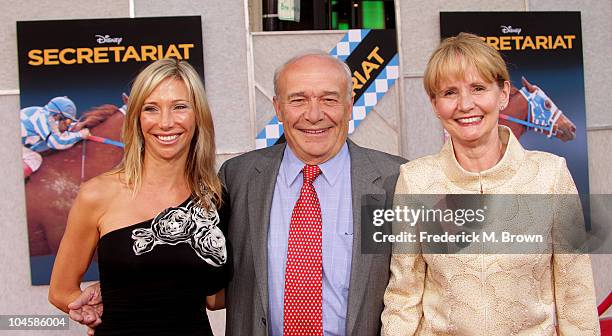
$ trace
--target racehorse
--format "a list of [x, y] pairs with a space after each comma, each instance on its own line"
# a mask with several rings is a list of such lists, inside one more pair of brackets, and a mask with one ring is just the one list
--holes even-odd
[[[30, 256], [56, 254], [66, 225], [68, 213], [77, 194], [80, 184], [115, 167], [121, 160], [123, 153], [122, 148], [106, 144], [90, 141], [82, 141], [68, 149], [60, 151], [52, 151], [45, 155], [42, 165], [39, 170], [30, 177], [25, 186], [30, 253]], [[89, 128], [92, 135], [112, 140], [119, 141], [125, 112], [114, 105], [106, 104], [87, 111], [73, 129], [75, 131], [85, 127]]]
[[528, 129], [545, 134], [549, 137], [554, 136], [565, 142], [575, 139], [576, 126], [569, 120], [546, 94], [542, 89], [537, 86], [530, 83], [523, 77], [521, 81], [523, 86], [520, 90], [513, 86], [511, 89], [509, 102], [506, 108], [501, 111], [500, 116], [500, 123], [509, 127], [518, 139]]

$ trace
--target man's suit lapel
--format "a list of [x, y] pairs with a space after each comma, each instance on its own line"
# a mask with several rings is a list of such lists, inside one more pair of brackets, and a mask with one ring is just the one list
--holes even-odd
[[258, 158], [254, 164], [253, 173], [248, 183], [247, 198], [248, 196], [248, 212], [250, 224], [249, 228], [250, 232], [252, 252], [257, 285], [262, 302], [263, 309], [267, 317], [268, 314], [268, 284], [267, 261], [267, 238], [273, 194], [277, 177], [285, 145], [272, 148], [270, 152], [266, 153]]
[[361, 225], [367, 225], [372, 223], [361, 223], [361, 213], [363, 197], [368, 197], [367, 203], [379, 207], [384, 207], [386, 199], [385, 191], [382, 187], [382, 178], [380, 173], [363, 149], [348, 140], [349, 150], [351, 158], [351, 177], [352, 199], [353, 223], [353, 235], [352, 262], [350, 279], [347, 318], [347, 335], [351, 335], [355, 332], [354, 328], [367, 290], [368, 278], [377, 274], [371, 274], [372, 254], [361, 254]]

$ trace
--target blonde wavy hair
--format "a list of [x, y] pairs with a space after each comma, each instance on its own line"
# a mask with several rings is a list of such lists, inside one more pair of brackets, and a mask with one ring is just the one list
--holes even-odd
[[183, 81], [189, 93], [193, 108], [197, 127], [190, 145], [185, 170], [185, 174], [192, 193], [204, 206], [208, 207], [210, 201], [218, 207], [222, 205], [222, 188], [221, 183], [215, 171], [216, 148], [213, 122], [202, 82], [198, 74], [188, 62], [168, 58], [158, 60], [149, 65], [138, 74], [132, 86], [122, 132], [122, 139], [125, 145], [123, 159], [117, 168], [110, 172], [120, 174], [124, 182], [136, 193], [141, 186], [144, 155], [145, 150], [140, 120], [140, 114], [145, 100], [160, 83], [166, 79], [173, 78]]
[[431, 57], [426, 68], [423, 81], [425, 90], [432, 100], [437, 95], [441, 82], [450, 78], [463, 78], [467, 69], [473, 66], [478, 72], [481, 77], [488, 82], [497, 82], [500, 88], [503, 88], [505, 81], [509, 81], [509, 74], [505, 62], [499, 52], [489, 45], [480, 37], [476, 35], [468, 33], [459, 33], [457, 36], [446, 38], [434, 52]]

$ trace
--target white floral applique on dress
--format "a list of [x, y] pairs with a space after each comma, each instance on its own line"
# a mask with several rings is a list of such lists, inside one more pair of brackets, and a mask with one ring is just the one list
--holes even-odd
[[202, 208], [197, 202], [190, 200], [186, 205], [168, 208], [156, 216], [151, 223], [151, 228], [140, 228], [132, 230], [132, 238], [134, 239], [133, 250], [137, 256], [152, 251], [155, 246], [163, 244], [176, 245], [180, 243], [188, 243], [199, 257], [207, 263], [218, 268], [227, 262], [226, 240], [219, 226], [219, 216], [214, 206], [209, 209]]

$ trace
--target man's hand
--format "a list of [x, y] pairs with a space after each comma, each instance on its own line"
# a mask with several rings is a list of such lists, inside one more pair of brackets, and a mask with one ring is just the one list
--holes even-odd
[[102, 322], [101, 318], [103, 310], [102, 298], [99, 283], [94, 283], [83, 290], [79, 297], [68, 305], [70, 318], [76, 322], [89, 326], [87, 335], [94, 335], [94, 328]]

